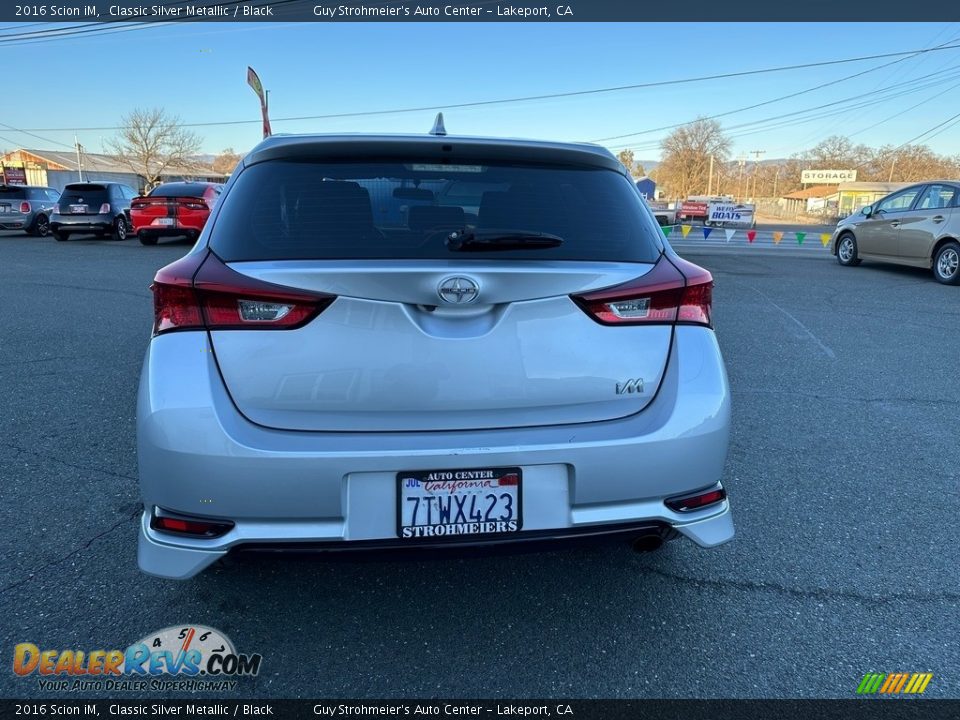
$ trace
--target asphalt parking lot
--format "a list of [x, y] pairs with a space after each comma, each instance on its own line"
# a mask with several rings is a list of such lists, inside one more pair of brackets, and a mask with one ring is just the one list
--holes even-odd
[[262, 672], [239, 687], [239, 697], [851, 697], [865, 672], [933, 672], [926, 696], [960, 698], [960, 590], [957, 583], [960, 448], [956, 436], [960, 411], [960, 288], [937, 285], [928, 272], [870, 264], [842, 269], [823, 248], [677, 245], [679, 251], [715, 274], [715, 322], [735, 397], [733, 434], [725, 481], [733, 501], [738, 537], [728, 545], [706, 552], [687, 542], [670, 543], [657, 554], [637, 555], [625, 547], [485, 558], [395, 562], [262, 559], [220, 564], [189, 582], [168, 582], [139, 574], [135, 562], [137, 499], [134, 422], [136, 386], [153, 313], [148, 285], [156, 269], [182, 255], [188, 246], [85, 240], [64, 243], [0, 232], [0, 502], [1, 651], [7, 658], [0, 682], [3, 697], [47, 696], [32, 678], [17, 678], [9, 669], [14, 644], [29, 641], [45, 648], [120, 648], [160, 628], [192, 621], [224, 630], [241, 651], [263, 654]]

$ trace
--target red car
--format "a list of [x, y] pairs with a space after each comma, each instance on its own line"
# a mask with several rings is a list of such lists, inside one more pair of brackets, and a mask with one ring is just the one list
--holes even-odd
[[199, 236], [213, 207], [222, 191], [222, 185], [203, 182], [172, 182], [159, 185], [146, 196], [136, 198], [131, 201], [130, 216], [133, 231], [143, 245], [155, 245], [161, 237], [185, 237], [194, 240]]

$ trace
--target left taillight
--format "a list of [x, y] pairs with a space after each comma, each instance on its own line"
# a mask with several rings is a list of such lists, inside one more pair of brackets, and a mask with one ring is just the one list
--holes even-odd
[[202, 198], [185, 197], [178, 199], [179, 203], [184, 207], [188, 209], [198, 210], [209, 209], [206, 201]]
[[711, 327], [713, 278], [707, 270], [680, 259], [663, 256], [646, 275], [618, 286], [572, 296], [573, 300], [592, 318], [599, 323], [609, 325], [693, 324]]
[[29, 202], [24, 201], [20, 203], [20, 213], [24, 214], [28, 214], [31, 210], [31, 206]]
[[336, 296], [302, 292], [254, 279], [232, 270], [213, 253], [187, 256], [159, 270], [151, 287], [154, 298], [155, 319], [153, 333], [157, 335], [171, 331], [204, 328], [212, 330], [237, 329], [296, 329], [308, 323], [333, 302]]

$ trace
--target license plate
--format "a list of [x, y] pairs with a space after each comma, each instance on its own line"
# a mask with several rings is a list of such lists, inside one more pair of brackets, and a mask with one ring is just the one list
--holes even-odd
[[160, 226], [172, 226], [175, 222], [175, 218], [156, 218], [152, 224]]
[[397, 473], [398, 497], [398, 536], [402, 538], [437, 538], [510, 533], [519, 531], [522, 526], [522, 473], [519, 467], [451, 470], [412, 471]]
[[71, 213], [86, 213], [88, 209], [88, 205], [69, 205]]

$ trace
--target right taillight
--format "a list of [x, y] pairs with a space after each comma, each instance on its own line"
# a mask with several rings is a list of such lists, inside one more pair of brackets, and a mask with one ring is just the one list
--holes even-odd
[[108, 214], [111, 212], [111, 208], [110, 203], [102, 203], [99, 210], [99, 214]]
[[643, 276], [617, 286], [573, 296], [574, 301], [594, 320], [605, 325], [696, 324], [711, 327], [712, 292], [713, 280], [709, 272], [691, 263], [676, 258], [670, 259], [663, 255], [653, 268]]
[[703, 509], [721, 502], [727, 498], [725, 489], [719, 483], [716, 486], [700, 492], [672, 498], [665, 500], [665, 504], [671, 509], [677, 512], [691, 512]]
[[235, 329], [295, 329], [309, 322], [333, 302], [336, 296], [301, 292], [248, 277], [231, 269], [212, 253], [187, 256], [159, 270], [152, 285], [155, 312], [154, 335], [170, 331], [203, 328], [212, 330]]

